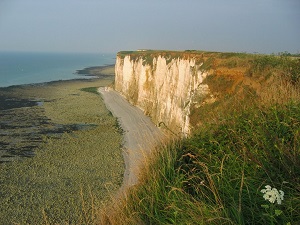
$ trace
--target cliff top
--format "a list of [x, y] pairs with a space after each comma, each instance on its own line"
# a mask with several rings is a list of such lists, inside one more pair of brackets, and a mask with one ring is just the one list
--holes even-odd
[[[292, 85], [291, 90], [297, 87], [300, 80], [298, 71], [300, 71], [300, 55], [292, 55], [286, 52], [275, 55], [254, 54], [231, 52], [213, 52], [193, 50], [179, 51], [157, 50], [140, 50], [138, 51], [121, 51], [116, 55], [122, 59], [126, 56], [130, 56], [130, 60], [136, 61], [142, 59], [144, 65], [148, 65], [153, 66], [153, 59], [160, 56], [165, 58], [167, 64], [171, 63], [173, 59], [179, 59], [196, 60], [196, 63], [200, 65], [200, 70], [208, 72], [209, 76], [204, 80], [204, 84], [207, 84], [214, 99], [218, 99], [213, 105], [218, 108], [218, 102], [226, 103], [225, 109], [232, 108], [237, 98], [239, 100], [257, 96], [262, 102], [269, 101], [268, 98], [273, 98], [277, 101], [284, 101], [284, 94], [279, 95], [277, 90], [271, 87], [279, 86], [286, 82]], [[205, 109], [211, 111], [210, 104], [205, 104], [210, 107], [200, 107], [196, 104], [191, 113], [191, 124], [195, 125], [199, 124], [199, 115], [204, 113]], [[202, 103], [210, 102], [209, 95], [207, 99], [201, 99]], [[288, 99], [292, 96], [286, 97]]]

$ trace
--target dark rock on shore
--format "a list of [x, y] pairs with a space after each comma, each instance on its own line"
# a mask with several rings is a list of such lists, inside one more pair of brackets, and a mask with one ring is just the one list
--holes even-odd
[[114, 71], [115, 65], [107, 65], [103, 66], [100, 66], [90, 67], [79, 70], [76, 71], [76, 74], [88, 76], [96, 76], [102, 78], [114, 76]]

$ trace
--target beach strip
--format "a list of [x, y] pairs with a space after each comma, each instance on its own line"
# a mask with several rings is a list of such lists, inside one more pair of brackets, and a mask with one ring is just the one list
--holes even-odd
[[[19, 223], [24, 224], [41, 224], [47, 222], [51, 224], [67, 222], [71, 224], [77, 224], [84, 220], [95, 220], [98, 210], [111, 196], [118, 191], [123, 181], [124, 167], [124, 161], [121, 149], [122, 136], [116, 120], [106, 108], [100, 95], [94, 92], [98, 87], [110, 86], [114, 79], [113, 75], [104, 79], [94, 79], [62, 81], [31, 85], [16, 86], [0, 89], [0, 95], [5, 101], [9, 100], [15, 104], [0, 110], [1, 115], [0, 130], [0, 144], [2, 151], [5, 147], [7, 158], [10, 158], [12, 162], [4, 162], [0, 164], [1, 197], [0, 202], [0, 217], [3, 224]], [[22, 154], [25, 147], [28, 154]], [[88, 215], [83, 213], [87, 211], [92, 212]]]

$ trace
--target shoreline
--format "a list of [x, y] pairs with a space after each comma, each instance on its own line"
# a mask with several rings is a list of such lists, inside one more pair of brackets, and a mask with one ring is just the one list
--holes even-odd
[[[19, 116], [14, 112], [23, 108], [27, 108], [26, 112], [27, 111], [32, 111], [31, 108], [36, 107], [40, 109], [46, 100], [47, 102], [47, 96], [30, 95], [26, 94], [26, 90], [31, 90], [35, 89], [48, 88], [56, 86], [61, 86], [86, 83], [91, 83], [91, 85], [95, 82], [105, 80], [112, 80], [112, 77], [114, 77], [114, 64], [110, 65], [88, 67], [78, 71], [85, 71], [85, 76], [89, 77], [93, 75], [93, 78], [78, 78], [66, 80], [58, 80], [46, 82], [25, 84], [13, 85], [6, 87], [0, 87], [0, 117], [3, 119], [0, 122], [0, 163], [7, 161], [2, 159], [3, 155], [8, 158], [12, 158], [9, 154], [3, 153], [9, 145], [8, 141], [3, 141], [3, 136], [7, 136], [4, 130], [9, 129], [13, 129], [12, 132], [16, 131], [15, 128], [17, 129], [28, 125], [22, 125], [21, 118], [17, 117], [25, 116], [22, 114]], [[59, 126], [57, 129], [52, 127], [47, 133], [62, 133], [66, 131], [70, 132], [73, 128], [67, 127], [63, 127]], [[33, 121], [29, 122], [36, 125], [33, 126], [40, 126], [44, 124], [48, 124], [48, 119], [41, 117], [33, 112], [33, 117], [37, 117], [40, 123], [37, 124]], [[20, 145], [17, 149], [16, 147], [11, 151], [16, 152], [21, 151], [22, 147], [24, 150], [28, 149], [25, 145]], [[34, 156], [33, 151], [29, 151], [23, 157], [29, 156], [28, 157]], [[23, 155], [23, 153], [15, 153], [16, 156]], [[9, 117], [13, 117], [17, 118], [15, 121], [13, 119], [9, 119]], [[37, 147], [35, 144], [34, 146], [28, 145], [31, 147]], [[33, 141], [37, 143], [36, 138]], [[73, 130], [78, 130], [75, 127]], [[11, 159], [7, 160], [11, 162]]]
[[77, 82], [94, 82], [100, 79], [110, 79], [114, 74], [114, 64], [110, 65], [98, 66], [87, 67], [81, 70], [76, 70], [75, 74], [76, 73], [86, 76], [88, 78], [77, 78], [65, 80], [57, 80], [45, 82], [24, 84], [12, 85], [5, 87], [0, 87], [0, 110], [7, 110], [13, 108], [27, 107], [39, 105], [39, 101], [35, 99], [31, 99], [21, 98], [14, 93], [16, 89], [32, 88], [37, 87], [43, 87], [51, 85], [59, 85], [66, 84], [66, 85]]
[[[57, 83], [70, 82], [92, 81], [98, 79], [108, 79], [112, 77], [110, 76], [114, 76], [114, 68], [115, 64], [108, 64], [110, 65], [96, 66], [88, 67], [81, 69], [76, 70], [73, 74], [83, 76], [77, 78], [69, 79], [57, 80], [42, 82], [37, 83], [19, 84], [0, 87], [0, 91], [11, 91], [8, 89], [30, 86], [28, 87], [36, 86], [40, 86], [49, 85]], [[87, 78], [82, 78], [85, 77]]]
[[[122, 135], [117, 128], [116, 120], [106, 108], [100, 96], [83, 90], [92, 87], [104, 87], [112, 84], [114, 76], [110, 76], [105, 79], [92, 79], [57, 81], [53, 81], [40, 84], [20, 85], [0, 88], [0, 96], [5, 99], [10, 108], [0, 110], [1, 117], [0, 126], [0, 146], [7, 156], [4, 160], [8, 160], [13, 162], [0, 163], [0, 178], [1, 188], [6, 191], [1, 193], [0, 206], [0, 216], [3, 223], [9, 224], [13, 222], [22, 223], [41, 224], [42, 215], [41, 208], [45, 211], [50, 223], [62, 223], [67, 219], [78, 222], [82, 216], [81, 190], [85, 196], [89, 196], [89, 192], [93, 192], [93, 203], [87, 200], [87, 210], [92, 210], [92, 207], [100, 207], [115, 193], [119, 190], [123, 181], [124, 163], [122, 152], [120, 148]], [[20, 100], [28, 100], [29, 103], [21, 104]], [[42, 101], [41, 105], [35, 104]], [[16, 104], [11, 104], [13, 100]]]

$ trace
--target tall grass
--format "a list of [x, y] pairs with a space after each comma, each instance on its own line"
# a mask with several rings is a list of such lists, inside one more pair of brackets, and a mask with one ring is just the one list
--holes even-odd
[[144, 171], [145, 175], [138, 186], [132, 189], [128, 194], [126, 204], [122, 211], [123, 215], [128, 218], [133, 215], [145, 224], [270, 224], [273, 219], [265, 213], [262, 205], [268, 203], [263, 198], [260, 191], [266, 184], [285, 191], [285, 198], [282, 205], [276, 205], [277, 209], [283, 212], [280, 216], [276, 217], [275, 221], [280, 224], [295, 223], [300, 221], [299, 207], [300, 203], [300, 160], [299, 156], [300, 150], [300, 103], [291, 103], [284, 106], [275, 106], [268, 108], [251, 109], [246, 112], [230, 116], [224, 123], [217, 125], [210, 125], [200, 130], [191, 138], [175, 142], [159, 150]]
[[300, 77], [300, 59], [287, 56], [287, 55], [284, 54], [279, 56], [271, 55], [256, 56], [252, 61], [250, 71], [249, 69], [248, 74], [252, 76], [252, 75], [256, 76], [267, 75], [269, 76], [275, 73], [279, 74], [285, 78], [288, 81], [293, 84], [299, 83]]
[[[103, 224], [297, 224], [300, 220], [300, 120], [299, 61], [282, 56], [258, 56], [246, 57], [249, 68], [246, 74], [250, 80], [260, 82], [259, 90], [243, 84], [237, 86], [235, 92], [225, 95], [226, 88], [218, 94], [224, 97], [210, 105], [205, 105], [201, 113], [207, 117], [189, 138], [178, 140], [159, 148], [145, 166], [139, 184], [129, 189], [122, 201], [118, 201], [118, 207], [113, 209], [116, 216], [107, 213]], [[283, 204], [271, 203], [264, 199], [261, 191], [267, 184], [285, 192]], [[226, 58], [233, 60], [234, 55]], [[242, 99], [234, 95], [243, 95]], [[232, 85], [227, 82], [225, 86]]]

